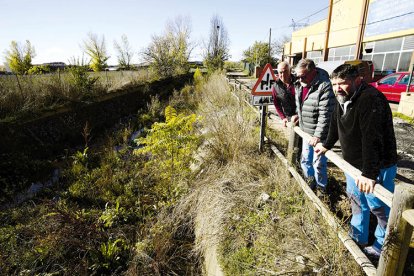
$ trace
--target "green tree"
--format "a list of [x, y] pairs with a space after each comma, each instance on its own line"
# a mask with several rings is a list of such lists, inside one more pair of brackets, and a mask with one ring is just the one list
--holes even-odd
[[35, 56], [35, 49], [31, 44], [29, 40], [26, 40], [26, 44], [23, 46], [19, 43], [13, 40], [10, 45], [10, 50], [5, 52], [5, 56], [6, 62], [10, 68], [10, 70], [16, 74], [26, 74], [32, 66], [32, 60]]
[[192, 50], [192, 44], [190, 41], [190, 37], [191, 29], [189, 23], [189, 19], [178, 17], [173, 21], [169, 21], [166, 26], [166, 32], [162, 35], [153, 35], [151, 44], [142, 52], [142, 56], [145, 62], [149, 64], [156, 74], [162, 77], [167, 77], [188, 72], [189, 68], [188, 60]]
[[105, 39], [103, 35], [100, 39], [95, 33], [88, 33], [87, 39], [83, 41], [83, 49], [86, 55], [90, 56], [90, 67], [93, 71], [97, 72], [102, 71], [107, 67], [107, 63], [106, 63], [109, 58], [106, 48]]
[[272, 47], [270, 50], [270, 58], [269, 55], [269, 43], [255, 41], [253, 45], [243, 52], [243, 56], [246, 61], [257, 66], [263, 67], [265, 64], [270, 63], [273, 65], [276, 65], [276, 60], [277, 59], [273, 58], [274, 50]]
[[217, 15], [212, 17], [210, 24], [210, 35], [206, 47], [206, 51], [204, 55], [204, 64], [210, 71], [214, 71], [218, 69], [223, 69], [224, 62], [230, 58], [229, 51], [229, 46], [230, 42], [228, 36], [227, 31], [222, 19]]
[[196, 115], [192, 114], [188, 116], [181, 114], [177, 114], [176, 110], [170, 106], [165, 109], [165, 115], [166, 119], [165, 123], [154, 123], [147, 136], [138, 139], [138, 143], [145, 146], [134, 151], [135, 154], [147, 154], [151, 157], [147, 164], [157, 171], [158, 175], [163, 179], [167, 180], [168, 185], [163, 190], [164, 196], [171, 196], [173, 191], [177, 192], [176, 180], [186, 179], [190, 172], [190, 165], [194, 160], [194, 153], [197, 147], [200, 138], [195, 132], [193, 126], [197, 119]]
[[121, 69], [128, 70], [132, 69], [131, 68], [131, 61], [134, 55], [134, 53], [131, 48], [127, 37], [124, 33], [121, 37], [121, 44], [120, 44], [116, 41], [114, 41], [114, 47], [117, 51], [118, 53], [117, 57], [118, 59], [118, 63]]

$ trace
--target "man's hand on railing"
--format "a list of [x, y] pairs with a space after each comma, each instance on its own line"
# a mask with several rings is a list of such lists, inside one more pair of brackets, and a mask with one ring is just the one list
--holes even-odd
[[366, 193], [373, 193], [375, 184], [375, 180], [370, 179], [361, 175], [355, 179], [356, 184], [360, 191]]
[[326, 148], [322, 146], [322, 143], [317, 143], [315, 147], [314, 146], [314, 151], [318, 156], [322, 154], [326, 154], [324, 153], [328, 150]]
[[293, 125], [297, 125], [299, 120], [298, 115], [293, 115], [291, 118], [291, 122]]
[[311, 138], [308, 143], [310, 143], [308, 144], [314, 147], [320, 142], [320, 138], [318, 137], [311, 137]]
[[285, 118], [283, 120], [282, 118], [282, 123], [284, 127], [287, 127], [288, 120], [289, 119]]

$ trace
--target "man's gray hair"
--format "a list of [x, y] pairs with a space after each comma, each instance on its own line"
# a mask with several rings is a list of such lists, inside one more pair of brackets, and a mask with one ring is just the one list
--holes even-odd
[[287, 67], [289, 71], [291, 68], [290, 64], [286, 61], [282, 61], [277, 64], [277, 68], [281, 67], [284, 66], [282, 67]]
[[316, 66], [313, 60], [309, 59], [301, 59], [296, 66], [296, 68], [299, 68], [306, 69], [308, 72], [313, 70], [317, 67]]

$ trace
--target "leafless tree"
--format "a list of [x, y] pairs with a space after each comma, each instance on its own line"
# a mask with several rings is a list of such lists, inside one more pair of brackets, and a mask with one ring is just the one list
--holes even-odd
[[277, 57], [277, 58], [282, 59], [282, 57], [284, 49], [285, 44], [290, 41], [290, 37], [286, 36], [288, 35], [284, 35], [280, 37], [272, 42], [272, 46], [274, 53]]
[[225, 61], [230, 58], [229, 52], [229, 48], [230, 42], [226, 28], [221, 17], [214, 15], [210, 21], [210, 34], [208, 40], [206, 44], [206, 48], [204, 56], [204, 62], [207, 67], [211, 70], [222, 69]]
[[118, 57], [117, 55], [119, 65], [121, 69], [130, 70], [131, 68], [131, 61], [134, 55], [134, 53], [130, 46], [127, 36], [124, 33], [121, 37], [121, 44], [119, 44], [115, 39], [114, 42], [114, 47], [117, 51], [118, 53]]

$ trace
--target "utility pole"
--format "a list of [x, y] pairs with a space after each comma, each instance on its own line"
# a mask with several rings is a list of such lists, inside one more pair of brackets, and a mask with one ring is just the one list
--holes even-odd
[[271, 29], [270, 27], [269, 34], [269, 41], [268, 56], [268, 60], [270, 64], [271, 61]]
[[368, 16], [369, 0], [364, 0], [362, 4], [362, 10], [360, 19], [360, 23], [358, 28], [358, 32], [355, 50], [355, 58], [357, 59], [361, 59], [362, 57], [362, 53], [363, 37], [364, 35], [367, 18]]
[[328, 49], [329, 43], [329, 37], [331, 25], [332, 16], [333, 4], [333, 0], [330, 0], [329, 8], [328, 13], [327, 23], [326, 27], [325, 40], [324, 47], [322, 51], [322, 57], [323, 61], [327, 61], [328, 60], [329, 48]]
[[216, 27], [217, 31], [215, 39], [214, 55], [215, 58], [218, 54], [220, 52], [218, 51], [219, 47], [219, 39], [220, 27], [218, 24]]

